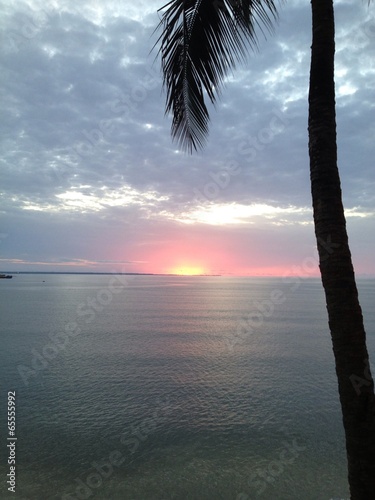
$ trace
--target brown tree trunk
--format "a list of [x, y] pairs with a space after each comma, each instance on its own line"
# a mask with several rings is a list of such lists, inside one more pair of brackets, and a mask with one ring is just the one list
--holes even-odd
[[375, 410], [374, 383], [370, 372], [362, 312], [359, 303], [352, 262], [348, 242], [337, 162], [334, 74], [334, 61], [335, 45], [333, 0], [311, 0], [313, 20], [313, 36], [309, 96], [309, 146], [312, 194], [315, 229], [318, 246], [321, 276], [325, 294], [339, 389], [345, 433], [348, 464], [348, 477], [352, 500], [368, 500], [375, 499]]

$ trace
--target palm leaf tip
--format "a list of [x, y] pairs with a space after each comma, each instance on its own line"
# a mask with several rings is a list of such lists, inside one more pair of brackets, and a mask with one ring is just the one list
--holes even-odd
[[183, 149], [190, 152], [204, 146], [208, 132], [209, 113], [205, 103], [205, 94], [213, 104], [229, 70], [234, 68], [236, 61], [245, 59], [249, 48], [257, 46], [257, 30], [266, 27], [270, 31], [277, 16], [274, 0], [172, 0], [160, 10], [164, 11], [158, 27], [162, 31], [158, 41], [161, 45], [159, 50], [166, 92], [166, 113], [171, 112], [173, 116], [171, 130], [172, 137], [178, 142]]

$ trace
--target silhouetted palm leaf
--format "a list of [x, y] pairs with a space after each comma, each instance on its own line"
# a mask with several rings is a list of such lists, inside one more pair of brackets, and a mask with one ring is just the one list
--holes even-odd
[[236, 60], [244, 60], [248, 47], [255, 47], [257, 43], [256, 28], [272, 29], [272, 24], [277, 16], [274, 0], [173, 0], [159, 10], [165, 10], [158, 28], [163, 30], [158, 40], [161, 44], [162, 66], [164, 77], [164, 84], [167, 90], [166, 112], [173, 111], [172, 136], [183, 148], [191, 152], [193, 148], [202, 147], [208, 131], [209, 114], [204, 99], [204, 90], [213, 103], [229, 69], [234, 68]]

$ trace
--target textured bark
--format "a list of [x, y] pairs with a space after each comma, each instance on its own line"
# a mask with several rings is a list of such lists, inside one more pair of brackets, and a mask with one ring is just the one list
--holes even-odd
[[309, 144], [311, 183], [315, 229], [318, 246], [321, 276], [325, 294], [339, 389], [345, 433], [348, 464], [348, 477], [352, 500], [366, 500], [375, 499], [375, 408], [374, 385], [369, 366], [366, 339], [361, 308], [359, 302], [346, 228], [337, 160], [334, 75], [334, 17], [332, 0], [312, 0], [313, 35], [309, 98]]

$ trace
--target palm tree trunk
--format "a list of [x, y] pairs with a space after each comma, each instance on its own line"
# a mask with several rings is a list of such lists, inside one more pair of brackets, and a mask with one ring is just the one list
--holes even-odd
[[339, 389], [345, 433], [348, 464], [348, 477], [352, 500], [366, 500], [375, 499], [375, 408], [374, 385], [369, 366], [365, 332], [348, 242], [337, 162], [334, 74], [334, 56], [335, 50], [334, 35], [334, 13], [332, 0], [311, 0], [313, 20], [313, 36], [309, 96], [309, 146], [311, 183], [315, 229], [318, 246], [321, 276], [325, 294]]

